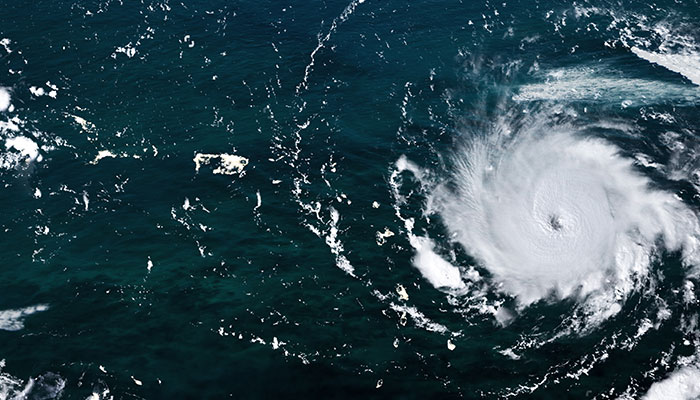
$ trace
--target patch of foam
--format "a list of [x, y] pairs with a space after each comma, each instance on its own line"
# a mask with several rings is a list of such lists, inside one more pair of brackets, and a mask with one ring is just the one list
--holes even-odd
[[248, 164], [249, 160], [244, 157], [224, 153], [220, 154], [211, 154], [197, 153], [193, 160], [195, 164], [195, 170], [197, 173], [202, 165], [209, 165], [213, 160], [218, 160], [218, 165], [212, 172], [215, 174], [231, 175], [242, 174], [244, 169]]
[[24, 328], [24, 318], [37, 312], [48, 310], [48, 305], [40, 305], [42, 304], [20, 309], [15, 309], [0, 311], [0, 330], [13, 331], [17, 331]]
[[672, 194], [650, 189], [650, 180], [633, 170], [633, 161], [619, 156], [617, 147], [602, 140], [577, 136], [574, 128], [565, 126], [555, 127], [533, 121], [515, 136], [496, 133], [479, 137], [467, 145], [455, 157], [452, 185], [442, 184], [434, 189], [430, 199], [428, 212], [439, 214], [455, 240], [491, 272], [503, 291], [515, 296], [522, 307], [550, 296], [583, 298], [590, 295], [597, 308], [605, 308], [595, 312], [594, 319], [604, 319], [619, 311], [619, 303], [635, 286], [635, 277], [646, 275], [660, 237], [668, 250], [682, 249], [686, 264], [696, 264], [699, 233], [697, 216]]
[[659, 382], [654, 383], [643, 397], [646, 400], [662, 400], [669, 399], [686, 400], [697, 399], [700, 395], [700, 369], [695, 366], [687, 366], [674, 372], [667, 378]]
[[658, 53], [646, 51], [633, 46], [630, 50], [639, 57], [647, 61], [661, 66], [669, 70], [682, 75], [688, 79], [696, 85], [700, 86], [700, 54], [693, 53], [685, 54]]
[[11, 96], [9, 92], [6, 88], [0, 87], [0, 111], [6, 111], [10, 108], [11, 104]]

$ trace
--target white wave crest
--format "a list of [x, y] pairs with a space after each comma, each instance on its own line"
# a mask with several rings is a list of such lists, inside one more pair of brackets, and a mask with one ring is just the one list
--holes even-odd
[[474, 140], [456, 156], [453, 183], [439, 185], [432, 193], [429, 212], [440, 214], [455, 241], [459, 243], [487, 269], [501, 285], [502, 290], [516, 297], [522, 307], [550, 296], [582, 298], [594, 293], [607, 295], [590, 297], [595, 304], [609, 304], [608, 317], [620, 309], [618, 304], [634, 287], [635, 278], [646, 274], [660, 242], [668, 250], [682, 249], [686, 263], [695, 263], [699, 233], [697, 216], [672, 194], [651, 188], [649, 179], [633, 170], [633, 160], [622, 157], [615, 146], [602, 140], [577, 136], [573, 127], [535, 124], [514, 136], [498, 134]]

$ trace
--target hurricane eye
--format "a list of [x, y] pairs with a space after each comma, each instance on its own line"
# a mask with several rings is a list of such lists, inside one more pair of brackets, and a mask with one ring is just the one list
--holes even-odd
[[559, 231], [563, 229], [563, 225], [559, 216], [555, 214], [551, 214], [549, 218], [548, 223], [551, 228], [556, 231]]

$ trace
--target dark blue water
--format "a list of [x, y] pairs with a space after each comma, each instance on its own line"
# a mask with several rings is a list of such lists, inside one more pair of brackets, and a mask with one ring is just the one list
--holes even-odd
[[[700, 395], [700, 340], [694, 248], [699, 200], [700, 5], [696, 0], [624, 3], [606, 2], [508, 1], [504, 2], [359, 0], [298, 2], [258, 1], [171, 2], [160, 1], [0, 2], [0, 197], [0, 255], [0, 399], [263, 398], [274, 396], [340, 398], [640, 398], [686, 398]], [[574, 235], [569, 247], [539, 249], [525, 234], [501, 235], [522, 215], [511, 207], [536, 184], [510, 191], [501, 184], [535, 181], [553, 171], [556, 182], [583, 189], [576, 196], [545, 189], [543, 205], [562, 204], [562, 213], [551, 216], [551, 228]], [[501, 203], [481, 220], [449, 214], [438, 193], [443, 189]], [[587, 140], [603, 141], [612, 154], [592, 152], [585, 160], [552, 154], [569, 154], [546, 141], [556, 130], [574, 150]], [[479, 188], [455, 175], [461, 164], [482, 172], [477, 144], [489, 143], [483, 171], [501, 170]], [[525, 147], [522, 181], [507, 161]], [[601, 220], [585, 211], [609, 200], [614, 206]], [[619, 267], [628, 254], [641, 254], [632, 272]], [[523, 252], [497, 263], [488, 254], [510, 254], [511, 245]], [[459, 239], [476, 227], [479, 245]], [[538, 268], [555, 260], [552, 280]], [[631, 176], [643, 176], [645, 190], [629, 184]], [[594, 254], [584, 272], [575, 259], [587, 258]], [[594, 196], [601, 185], [608, 200]], [[597, 294], [611, 301], [600, 306]]]

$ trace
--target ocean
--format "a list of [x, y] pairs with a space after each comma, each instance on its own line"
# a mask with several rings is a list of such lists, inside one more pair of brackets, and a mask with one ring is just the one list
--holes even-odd
[[42, 0], [34, 2], [0, 2], [0, 232], [0, 399], [56, 399], [383, 398], [692, 399], [700, 397], [700, 139], [700, 3], [696, 0], [619, 1], [442, 1], [348, 0], [296, 1]]

